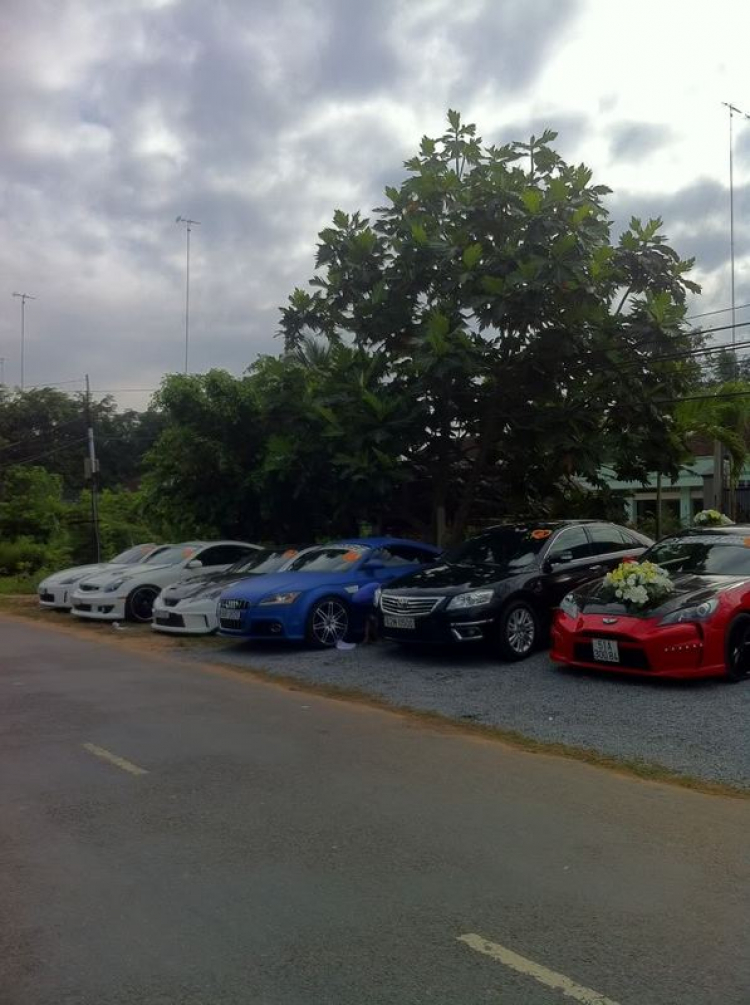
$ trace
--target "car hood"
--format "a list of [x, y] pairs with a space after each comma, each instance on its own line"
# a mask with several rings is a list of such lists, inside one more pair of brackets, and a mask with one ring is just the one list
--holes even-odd
[[177, 580], [180, 576], [182, 571], [180, 566], [160, 565], [156, 563], [141, 564], [126, 566], [104, 566], [100, 573], [85, 577], [87, 586], [102, 587], [108, 584], [111, 580], [121, 577], [129, 579], [134, 578], [148, 577], [155, 572], [160, 573], [167, 569], [173, 569]]
[[191, 599], [198, 597], [205, 592], [221, 587], [226, 587], [243, 580], [251, 575], [247, 573], [239, 573], [230, 574], [226, 571], [191, 578], [173, 583], [162, 591], [162, 597], [176, 600]]
[[[389, 583], [384, 589], [400, 591], [431, 592], [439, 591], [448, 594], [454, 594], [495, 584], [519, 574], [520, 570], [511, 570], [506, 567], [485, 565], [466, 566], [449, 563], [441, 563], [403, 576]], [[534, 570], [530, 567], [522, 571], [527, 572]]]
[[674, 590], [661, 602], [637, 608], [607, 598], [603, 579], [594, 581], [574, 592], [574, 599], [582, 614], [608, 614], [643, 618], [662, 617], [682, 608], [699, 604], [716, 596], [717, 593], [739, 586], [750, 581], [749, 576], [718, 576], [683, 573], [673, 577]]
[[302, 592], [324, 586], [362, 585], [362, 576], [354, 572], [295, 572], [292, 571], [266, 574], [240, 580], [226, 590], [221, 599], [243, 599], [251, 601], [258, 600], [270, 593], [279, 592]]
[[120, 567], [110, 563], [99, 563], [97, 564], [87, 565], [76, 567], [72, 567], [50, 575], [44, 578], [43, 582], [48, 585], [60, 585], [65, 581], [71, 579], [79, 580], [102, 572], [106, 572], [111, 569], [115, 569]]

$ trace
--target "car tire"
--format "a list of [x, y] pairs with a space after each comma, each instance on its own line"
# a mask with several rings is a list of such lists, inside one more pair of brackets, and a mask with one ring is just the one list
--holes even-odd
[[502, 611], [497, 623], [497, 644], [501, 657], [509, 663], [524, 659], [532, 653], [538, 644], [540, 636], [540, 625], [537, 613], [529, 603], [521, 599], [509, 602]]
[[739, 615], [731, 624], [727, 635], [726, 656], [726, 679], [732, 683], [737, 683], [750, 677], [750, 615]]
[[149, 586], [139, 586], [132, 591], [127, 598], [125, 607], [126, 619], [138, 623], [148, 623], [152, 622], [153, 604], [160, 591], [157, 587]]
[[321, 598], [314, 603], [309, 611], [306, 623], [305, 638], [308, 645], [321, 649], [334, 647], [337, 643], [345, 639], [349, 631], [351, 621], [349, 607], [346, 602], [337, 596], [332, 595]]

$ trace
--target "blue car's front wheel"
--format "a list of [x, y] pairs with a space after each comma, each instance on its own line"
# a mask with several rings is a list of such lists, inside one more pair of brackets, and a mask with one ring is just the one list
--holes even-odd
[[312, 607], [308, 615], [306, 627], [306, 639], [309, 644], [317, 648], [325, 648], [335, 646], [337, 642], [344, 640], [348, 632], [350, 619], [348, 605], [339, 598], [334, 596], [320, 598]]

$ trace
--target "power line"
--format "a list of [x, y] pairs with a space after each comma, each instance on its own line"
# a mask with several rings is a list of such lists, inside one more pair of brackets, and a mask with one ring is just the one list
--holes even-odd
[[[54, 432], [59, 429], [62, 429], [81, 422], [81, 418], [80, 416], [55, 425], [50, 432]], [[17, 446], [22, 446], [28, 442], [28, 438], [20, 440], [13, 443], [0, 445], [0, 451], [5, 451]]]
[[[689, 320], [698, 319], [704, 317], [712, 316], [723, 313], [727, 313], [732, 311], [732, 306], [699, 314], [686, 316], [684, 320]], [[750, 308], [750, 304], [746, 304], [742, 305], [737, 305], [734, 310], [738, 310]]]
[[61, 452], [70, 448], [87, 442], [87, 436], [80, 439], [75, 440], [32, 457], [29, 457], [3, 465], [0, 470], [6, 470], [11, 467], [22, 466]]

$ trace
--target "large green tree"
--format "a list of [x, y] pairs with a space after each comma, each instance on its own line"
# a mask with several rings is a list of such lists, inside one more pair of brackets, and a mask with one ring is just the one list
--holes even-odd
[[401, 451], [422, 469], [431, 486], [434, 518], [439, 532], [447, 511], [456, 538], [462, 535], [479, 501], [494, 509], [543, 509], [549, 497], [578, 476], [597, 484], [600, 464], [607, 458], [621, 477], [645, 477], [650, 456], [658, 452], [666, 469], [676, 468], [681, 454], [669, 419], [672, 403], [691, 384], [691, 370], [675, 357], [695, 340], [683, 324], [686, 292], [699, 289], [687, 277], [691, 262], [683, 261], [661, 235], [661, 220], [634, 220], [615, 243], [604, 201], [608, 188], [593, 184], [589, 168], [566, 163], [553, 149], [554, 132], [501, 146], [483, 145], [472, 126], [450, 111], [447, 132], [437, 139], [423, 138], [419, 153], [405, 164], [408, 176], [399, 187], [386, 188], [388, 204], [367, 217], [338, 211], [320, 235], [312, 293], [295, 289], [281, 317], [288, 352], [311, 334], [383, 357], [422, 411]]

